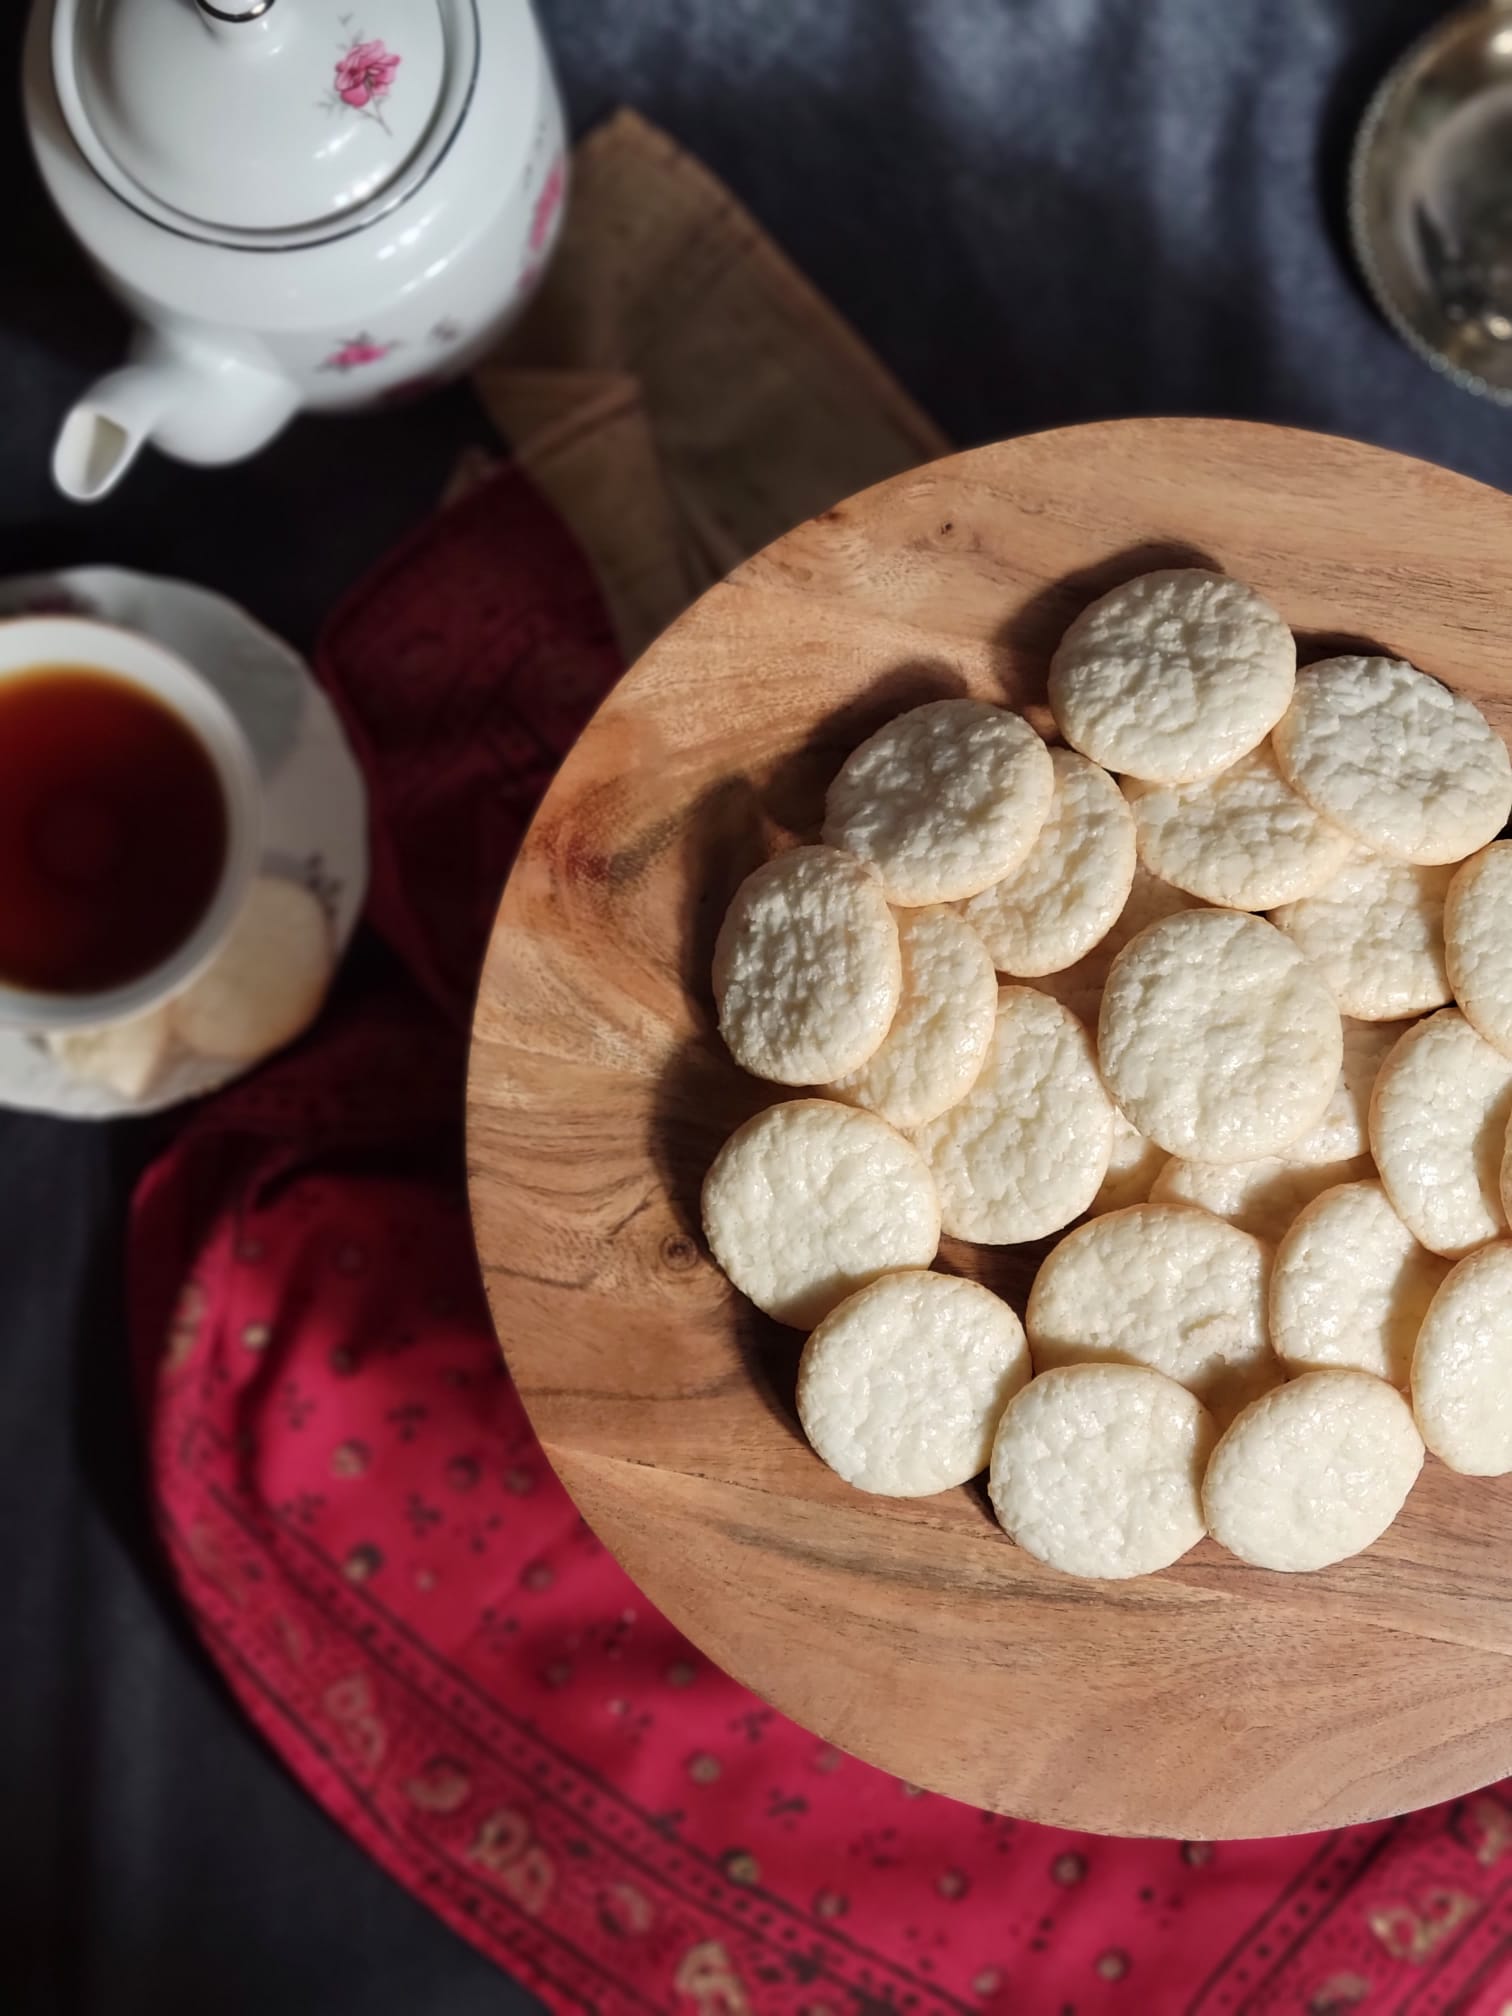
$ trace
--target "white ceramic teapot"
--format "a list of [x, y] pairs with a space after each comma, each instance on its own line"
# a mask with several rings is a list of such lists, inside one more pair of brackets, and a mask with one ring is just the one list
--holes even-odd
[[141, 322], [129, 364], [97, 385], [64, 421], [54, 457], [54, 476], [65, 494], [86, 502], [109, 492], [147, 440], [186, 462], [222, 463], [254, 453], [300, 409], [340, 410], [395, 396], [466, 369], [528, 298], [555, 242], [566, 181], [562, 107], [528, 0], [36, 0], [26, 50], [26, 111], [32, 142], [50, 193], [100, 271]]

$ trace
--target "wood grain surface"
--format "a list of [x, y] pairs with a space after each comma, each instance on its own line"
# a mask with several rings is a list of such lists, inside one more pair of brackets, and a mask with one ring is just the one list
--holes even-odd
[[[904, 706], [964, 692], [1022, 706], [1044, 730], [1047, 658], [1067, 621], [1097, 592], [1153, 565], [1212, 564], [1250, 581], [1291, 620], [1307, 659], [1347, 647], [1400, 654], [1473, 696], [1512, 740], [1512, 499], [1432, 467], [1349, 442], [1241, 423], [1124, 421], [1058, 432], [966, 453], [877, 487], [791, 533], [708, 594], [627, 674], [580, 741], [543, 804], [502, 903], [477, 1006], [469, 1099], [469, 1174], [477, 1239], [497, 1329], [540, 1438], [581, 1510], [645, 1592], [716, 1662], [820, 1736], [916, 1783], [1007, 1814], [1116, 1833], [1223, 1838], [1334, 1826], [1454, 1796], [1512, 1771], [1512, 1484], [1455, 1477], [1430, 1460], [1402, 1518], [1367, 1554], [1317, 1575], [1287, 1576], [1248, 1569], [1207, 1541], [1172, 1571], [1124, 1585], [1079, 1584], [1025, 1558], [997, 1529], [980, 1484], [919, 1502], [870, 1498], [846, 1488], [805, 1446], [792, 1407], [799, 1337], [763, 1319], [726, 1284], [703, 1248], [697, 1205], [704, 1170], [732, 1127], [780, 1093], [741, 1076], [717, 1039], [708, 973], [714, 933], [735, 885], [785, 835], [815, 836], [826, 782], [855, 743]], [[946, 1243], [941, 1264], [986, 1279], [1021, 1307], [1041, 1249], [990, 1250]]]

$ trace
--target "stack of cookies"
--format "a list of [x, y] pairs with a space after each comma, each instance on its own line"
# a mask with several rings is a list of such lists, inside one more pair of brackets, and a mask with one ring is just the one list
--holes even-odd
[[[759, 1077], [816, 1094], [771, 1106], [731, 1137], [707, 1176], [703, 1213], [711, 1250], [735, 1286], [775, 1319], [811, 1332], [799, 1369], [798, 1412], [817, 1454], [860, 1490], [922, 1496], [987, 1470], [997, 1517], [1023, 1548], [1071, 1574], [1120, 1578], [1169, 1566], [1207, 1531], [1248, 1563], [1287, 1571], [1323, 1567], [1372, 1543], [1401, 1509], [1428, 1449], [1470, 1475], [1512, 1471], [1512, 844], [1495, 839], [1512, 809], [1512, 763], [1500, 738], [1470, 702], [1406, 663], [1344, 656], [1299, 669], [1288, 624], [1243, 583], [1201, 570], [1168, 570], [1131, 580], [1084, 611], [1055, 653], [1049, 699], [1066, 747], [1050, 748], [1017, 714], [971, 699], [938, 701], [899, 716], [852, 753], [829, 790], [822, 842], [777, 855], [738, 890], [716, 945], [714, 984], [722, 1032], [736, 1061]], [[932, 1269], [941, 1234], [989, 1246], [1060, 1239], [1042, 1259], [1023, 1318], [979, 1284]]]

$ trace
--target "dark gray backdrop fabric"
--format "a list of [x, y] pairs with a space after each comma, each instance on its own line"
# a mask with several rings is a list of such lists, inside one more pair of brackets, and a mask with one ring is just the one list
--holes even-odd
[[[577, 129], [626, 101], [661, 123], [724, 177], [953, 436], [968, 442], [1084, 418], [1153, 411], [1231, 413], [1331, 429], [1413, 451], [1507, 487], [1512, 481], [1512, 417], [1459, 394], [1400, 348], [1373, 316], [1343, 255], [1341, 187], [1350, 130], [1381, 67], [1443, 9], [1431, 0], [635, 0], [542, 0]], [[0, 2009], [111, 2015], [472, 2016], [535, 2006], [363, 1858], [283, 1774], [241, 1722], [179, 1616], [151, 1544], [128, 1389], [119, 1283], [124, 1205], [159, 1127], [92, 1128], [0, 1115]], [[233, 595], [304, 647], [335, 596], [430, 506], [458, 446], [480, 430], [466, 391], [363, 422], [302, 424], [245, 469], [205, 474], [150, 460], [110, 504], [80, 513], [51, 495], [45, 465], [58, 418], [92, 372], [115, 360], [124, 332], [45, 207], [14, 118], [0, 125], [7, 219], [0, 236], [0, 571], [103, 560], [194, 577]], [[0, 56], [17, 66], [20, 4], [0, 28]]]

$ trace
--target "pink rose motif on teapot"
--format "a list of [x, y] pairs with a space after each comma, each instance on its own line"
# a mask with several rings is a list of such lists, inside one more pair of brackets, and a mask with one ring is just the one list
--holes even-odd
[[565, 163], [559, 155], [553, 161], [534, 207], [529, 237], [529, 246], [532, 254], [539, 254], [546, 247], [565, 194], [566, 184]]
[[563, 157], [559, 155], [553, 159], [533, 207], [528, 236], [526, 258], [516, 286], [516, 299], [522, 301], [533, 293], [544, 272], [554, 229], [560, 216], [567, 185], [566, 167]]
[[[325, 102], [327, 110], [347, 109], [374, 120], [388, 132], [381, 108], [389, 96], [402, 58], [379, 39], [365, 39], [359, 31], [340, 53], [335, 67], [332, 94]], [[345, 24], [352, 17], [343, 17]]]
[[399, 346], [396, 342], [381, 343], [365, 333], [344, 340], [325, 359], [320, 368], [345, 373], [384, 361]]

